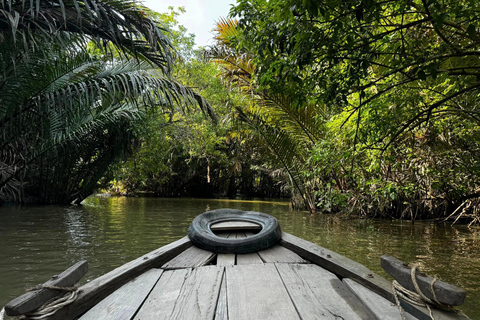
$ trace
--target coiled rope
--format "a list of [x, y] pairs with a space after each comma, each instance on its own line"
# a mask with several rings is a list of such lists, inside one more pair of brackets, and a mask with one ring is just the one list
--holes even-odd
[[[24, 320], [39, 320], [44, 319], [52, 315], [59, 310], [64, 307], [72, 303], [77, 299], [78, 287], [77, 285], [70, 287], [61, 287], [42, 284], [35, 287], [27, 290], [26, 292], [41, 289], [49, 289], [53, 290], [62, 291], [66, 293], [57, 299], [51, 300], [46, 303], [40, 307], [35, 311], [18, 317], [14, 317], [13, 319]], [[0, 320], [4, 320], [4, 316], [5, 312], [4, 307], [0, 312]]]
[[416, 291], [416, 292], [407, 289], [395, 280], [392, 283], [392, 289], [396, 302], [397, 306], [399, 309], [403, 320], [406, 320], [403, 308], [401, 306], [400, 302], [400, 298], [408, 303], [424, 307], [428, 309], [431, 320], [435, 320], [430, 306], [442, 309], [457, 313], [461, 313], [459, 310], [455, 309], [451, 306], [440, 303], [437, 298], [433, 287], [435, 283], [438, 279], [435, 276], [430, 285], [430, 291], [432, 294], [434, 299], [433, 300], [425, 296], [422, 291], [421, 291], [416, 279], [416, 275], [418, 267], [418, 264], [414, 264], [411, 268], [411, 279]]

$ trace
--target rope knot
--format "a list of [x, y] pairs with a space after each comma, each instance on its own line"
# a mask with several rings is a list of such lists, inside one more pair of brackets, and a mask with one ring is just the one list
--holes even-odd
[[439, 279], [435, 276], [430, 284], [430, 291], [434, 299], [433, 300], [427, 297], [421, 290], [416, 279], [417, 270], [419, 269], [419, 264], [413, 264], [411, 268], [411, 279], [414, 286], [416, 292], [408, 290], [395, 280], [392, 283], [392, 289], [396, 302], [398, 308], [399, 308], [403, 320], [406, 320], [403, 309], [401, 306], [399, 298], [411, 304], [426, 307], [429, 311], [430, 319], [435, 320], [430, 306], [458, 313], [459, 311], [455, 309], [451, 306], [440, 303], [437, 298], [434, 289], [434, 284]]
[[44, 319], [52, 315], [57, 311], [62, 308], [74, 302], [77, 298], [78, 290], [79, 286], [75, 285], [70, 287], [62, 287], [42, 284], [32, 288], [26, 290], [30, 291], [42, 289], [48, 289], [65, 292], [66, 293], [62, 296], [46, 303], [40, 307], [35, 311], [31, 313], [25, 315], [20, 319], [31, 320], [39, 320]]

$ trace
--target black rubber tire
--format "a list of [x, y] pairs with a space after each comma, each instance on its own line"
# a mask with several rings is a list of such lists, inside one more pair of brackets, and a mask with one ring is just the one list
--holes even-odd
[[[219, 209], [202, 213], [193, 220], [188, 230], [188, 236], [194, 245], [200, 248], [217, 253], [250, 253], [265, 249], [277, 243], [281, 238], [281, 231], [280, 226], [276, 218], [263, 213], [251, 211], [243, 211], [231, 209]], [[213, 224], [228, 221], [245, 221], [259, 224], [262, 228], [259, 233], [246, 238], [232, 239], [219, 237], [213, 233], [210, 227]]]

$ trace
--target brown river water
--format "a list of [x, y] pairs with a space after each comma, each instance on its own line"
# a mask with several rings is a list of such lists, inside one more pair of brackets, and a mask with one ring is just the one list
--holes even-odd
[[146, 253], [185, 236], [190, 223], [195, 216], [207, 210], [222, 208], [231, 208], [264, 212], [273, 215], [279, 220], [282, 230], [342, 254], [365, 265], [373, 271], [391, 280], [380, 267], [380, 256], [384, 254], [392, 255], [406, 262], [417, 262], [425, 272], [467, 290], [467, 302], [460, 308], [472, 319], [480, 319], [480, 227], [440, 225], [423, 222], [410, 223], [405, 221], [363, 220], [344, 220], [331, 215], [311, 214], [307, 212], [290, 211], [287, 201], [244, 201], [207, 199], [167, 199], [155, 198], [91, 197], [81, 206], [52, 206], [0, 207], [0, 308], [13, 298], [23, 293], [25, 289], [44, 282], [80, 260], [89, 260], [89, 271], [82, 281], [88, 281]]

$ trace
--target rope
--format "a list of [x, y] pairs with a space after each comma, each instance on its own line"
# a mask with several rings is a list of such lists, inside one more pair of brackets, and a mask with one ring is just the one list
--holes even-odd
[[44, 319], [52, 315], [57, 311], [66, 306], [74, 302], [77, 298], [77, 292], [78, 287], [77, 285], [70, 287], [62, 287], [47, 285], [42, 284], [28, 290], [26, 291], [31, 291], [41, 289], [48, 289], [66, 292], [62, 297], [53, 300], [46, 303], [40, 307], [35, 311], [22, 316], [21, 320], [37, 320]]
[[425, 296], [422, 291], [421, 291], [416, 279], [416, 273], [418, 268], [418, 264], [414, 264], [411, 269], [411, 279], [416, 291], [416, 292], [408, 290], [395, 280], [392, 283], [392, 289], [396, 302], [401, 314], [402, 320], [406, 320], [403, 308], [401, 306], [400, 302], [400, 298], [408, 303], [416, 305], [427, 308], [431, 319], [435, 320], [431, 308], [431, 306], [438, 308], [444, 309], [449, 311], [459, 313], [459, 311], [450, 306], [440, 303], [437, 298], [433, 287], [437, 279], [435, 276], [430, 285], [430, 291], [432, 294], [434, 299], [433, 300]]

